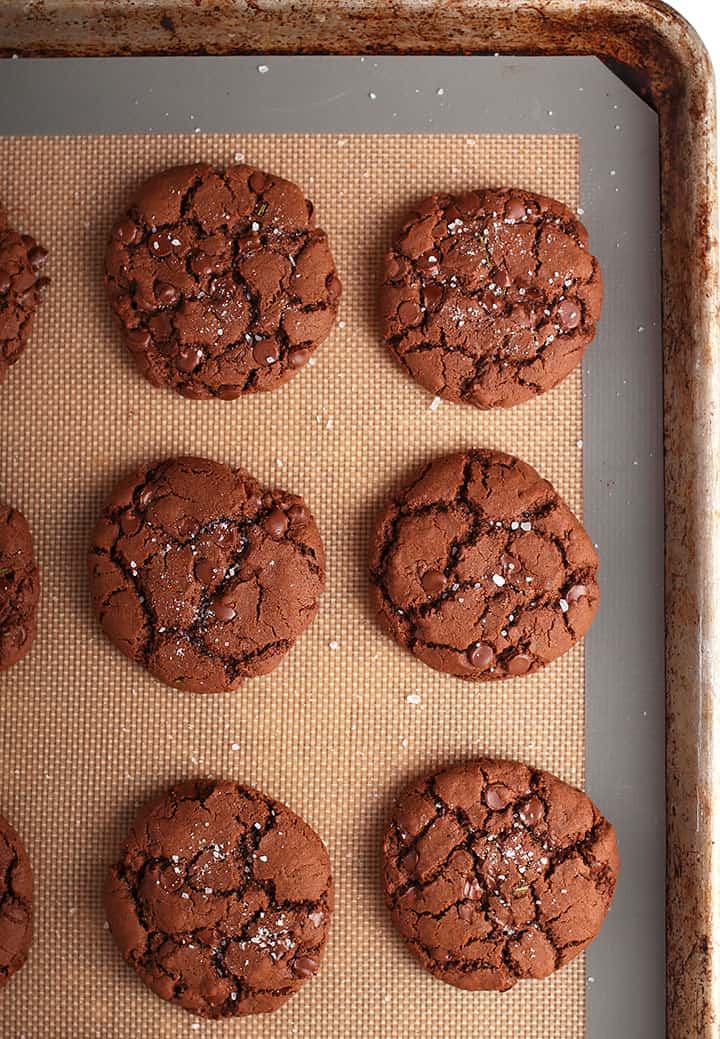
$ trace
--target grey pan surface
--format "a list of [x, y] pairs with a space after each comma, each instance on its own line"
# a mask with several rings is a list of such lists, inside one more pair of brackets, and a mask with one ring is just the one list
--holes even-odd
[[614, 905], [600, 937], [587, 954], [589, 1039], [657, 1039], [665, 1030], [664, 928], [665, 924], [664, 673], [662, 388], [658, 128], [655, 114], [595, 58], [360, 57], [253, 57], [6, 60], [0, 64], [0, 134], [79, 134], [157, 132], [368, 132], [573, 133], [580, 137], [582, 206], [593, 247], [603, 266], [607, 294], [597, 341], [585, 356], [583, 401], [585, 521], [601, 552], [603, 603], [586, 643], [587, 790], [617, 827], [623, 866]]

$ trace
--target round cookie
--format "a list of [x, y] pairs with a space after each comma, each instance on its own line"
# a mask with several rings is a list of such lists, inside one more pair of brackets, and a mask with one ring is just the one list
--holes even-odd
[[236, 689], [245, 678], [268, 673], [275, 668], [315, 616], [325, 580], [324, 549], [316, 524], [302, 499], [281, 490], [264, 490], [245, 470], [198, 458], [185, 457], [144, 466], [117, 487], [97, 524], [89, 557], [90, 582], [94, 608], [107, 635], [121, 651], [167, 685], [198, 692], [222, 692]]
[[9, 226], [6, 212], [0, 204], [0, 385], [3, 381], [10, 366], [17, 362], [25, 347], [31, 331], [36, 309], [49, 282], [49, 278], [39, 275], [47, 260], [48, 252], [29, 235], [18, 233]]
[[0, 816], [0, 987], [4, 986], [26, 961], [33, 934], [33, 882], [31, 866], [24, 847], [18, 835], [6, 819]]
[[412, 484], [391, 501], [377, 520], [369, 558], [374, 598], [384, 627], [398, 642], [431, 667], [470, 680], [483, 681], [518, 676], [537, 671], [572, 647], [588, 630], [598, 607], [597, 554], [584, 528], [551, 485], [524, 462], [512, 456], [488, 450], [471, 450], [442, 457], [427, 465]]
[[513, 406], [555, 387], [580, 361], [587, 346], [593, 340], [602, 305], [603, 287], [599, 263], [588, 251], [588, 232], [570, 209], [555, 200], [514, 189], [474, 191], [457, 197], [439, 194], [424, 200], [410, 216], [385, 260], [380, 297], [381, 330], [387, 345], [410, 375], [433, 393], [448, 400], [472, 404], [483, 409]]
[[288, 807], [251, 788], [228, 781], [195, 781], [179, 784], [141, 809], [106, 881], [105, 906], [110, 928], [125, 960], [156, 994], [190, 1012], [214, 1019], [272, 1011], [281, 1005], [317, 972], [322, 958], [333, 907], [333, 884], [328, 854], [319, 836]]
[[233, 399], [245, 393], [274, 389], [295, 375], [330, 332], [335, 321], [341, 289], [325, 232], [316, 228], [313, 207], [295, 184], [243, 164], [220, 169], [200, 163], [163, 170], [140, 186], [126, 215], [114, 225], [105, 256], [106, 284], [110, 302], [126, 334], [126, 343], [141, 371], [154, 386], [168, 385], [186, 397]]
[[584, 793], [546, 773], [512, 761], [484, 759], [454, 766], [425, 779], [404, 793], [396, 804], [384, 843], [384, 881], [387, 901], [396, 926], [414, 954], [432, 975], [456, 987], [472, 990], [507, 990], [523, 979], [547, 977], [582, 952], [598, 934], [613, 897], [619, 862], [614, 830]]
[[7, 670], [25, 656], [32, 646], [36, 633], [37, 624], [36, 620], [40, 590], [38, 569], [35, 561], [31, 536], [26, 520], [16, 509], [0, 503], [0, 672]]

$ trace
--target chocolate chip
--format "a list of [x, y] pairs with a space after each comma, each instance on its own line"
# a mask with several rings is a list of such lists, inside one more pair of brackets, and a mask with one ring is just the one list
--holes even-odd
[[145, 508], [149, 505], [153, 498], [153, 488], [150, 486], [145, 486], [140, 492], [138, 496], [138, 502], [141, 508]]
[[401, 857], [401, 863], [403, 870], [409, 873], [413, 873], [417, 867], [418, 861], [418, 855], [415, 848], [411, 848]]
[[580, 324], [581, 316], [579, 306], [571, 300], [567, 299], [558, 304], [556, 314], [559, 325], [564, 330], [569, 331], [574, 329]]
[[183, 885], [183, 874], [174, 866], [166, 866], [159, 871], [157, 881], [164, 891], [168, 893], [173, 893], [179, 890]]
[[574, 603], [583, 598], [587, 597], [587, 590], [584, 584], [578, 584], [571, 587], [568, 591], [565, 597], [568, 603], [570, 604]]
[[277, 346], [273, 341], [267, 340], [261, 340], [255, 344], [252, 352], [253, 357], [257, 364], [269, 366], [278, 360], [278, 350]]
[[148, 247], [151, 254], [156, 257], [164, 257], [172, 253], [173, 247], [170, 236], [164, 233], [157, 233], [150, 236], [148, 243]]
[[236, 616], [236, 611], [232, 605], [220, 597], [214, 601], [212, 607], [212, 611], [217, 619], [222, 622], [227, 622], [233, 620]]
[[180, 351], [175, 360], [176, 366], [181, 370], [188, 373], [193, 371], [202, 363], [204, 356], [204, 351], [199, 348], [188, 347]]
[[195, 576], [205, 585], [210, 585], [215, 579], [218, 570], [209, 560], [203, 559], [198, 559], [195, 563]]
[[463, 894], [464, 898], [469, 899], [476, 900], [480, 898], [482, 894], [482, 887], [478, 879], [473, 877], [466, 880], [464, 885]]
[[526, 203], [520, 199], [511, 199], [508, 203], [506, 209], [506, 218], [510, 220], [519, 221], [526, 217]]
[[296, 348], [298, 349], [291, 350], [288, 356], [288, 362], [290, 366], [296, 369], [305, 365], [311, 357], [312, 351], [306, 348]]
[[292, 524], [301, 524], [306, 522], [308, 514], [306, 509], [301, 504], [295, 504], [290, 507], [287, 514]]
[[509, 660], [507, 667], [508, 673], [512, 675], [517, 676], [527, 673], [530, 668], [532, 661], [530, 657], [524, 654], [517, 654]]
[[505, 267], [501, 267], [494, 270], [491, 275], [491, 281], [499, 287], [504, 289], [508, 288], [512, 284], [511, 279]]
[[286, 532], [288, 528], [288, 518], [285, 512], [277, 508], [270, 512], [263, 522], [263, 527], [267, 533], [274, 537], [282, 537]]
[[140, 229], [135, 223], [128, 219], [124, 219], [119, 221], [114, 225], [112, 233], [114, 239], [126, 245], [134, 244], [140, 237]]
[[325, 913], [321, 910], [316, 910], [308, 913], [308, 920], [312, 923], [315, 928], [319, 928], [325, 920]]
[[427, 570], [421, 580], [422, 587], [428, 596], [433, 596], [439, 594], [446, 587], [447, 579], [443, 573], [437, 570]]
[[319, 965], [318, 961], [311, 957], [307, 956], [299, 957], [292, 961], [292, 966], [296, 974], [302, 977], [309, 977], [313, 975], [317, 972]]
[[424, 295], [425, 303], [428, 309], [435, 310], [439, 306], [443, 299], [443, 290], [441, 286], [436, 284], [430, 284], [425, 288]]
[[132, 329], [126, 334], [126, 339], [129, 349], [134, 352], [147, 350], [151, 342], [151, 334], [145, 329]]
[[191, 255], [190, 266], [194, 273], [199, 277], [208, 277], [212, 275], [215, 268], [213, 262], [205, 252], [197, 251]]
[[491, 810], [496, 811], [504, 809], [512, 799], [512, 794], [508, 789], [499, 784], [495, 784], [487, 787], [484, 794], [485, 803]]
[[478, 643], [468, 650], [468, 659], [471, 666], [485, 671], [495, 660], [495, 655], [491, 647], [483, 643]]
[[391, 280], [398, 278], [405, 272], [405, 263], [396, 256], [392, 255], [386, 260], [386, 271], [387, 277]]
[[179, 296], [179, 293], [176, 287], [170, 283], [159, 280], [155, 282], [155, 295], [158, 302], [164, 305], [170, 305], [176, 302]]
[[398, 309], [398, 317], [404, 325], [412, 326], [418, 324], [422, 318], [422, 311], [420, 307], [417, 303], [410, 301], [406, 301], [401, 303]]
[[133, 510], [129, 510], [122, 513], [119, 520], [119, 526], [125, 536], [133, 536], [140, 531], [142, 524], [141, 518]]
[[48, 250], [38, 245], [29, 251], [28, 255], [28, 259], [33, 270], [37, 271], [45, 265], [48, 257]]
[[470, 922], [473, 918], [475, 913], [471, 904], [463, 903], [457, 907], [457, 914], [459, 918], [466, 922]]
[[520, 807], [519, 812], [519, 818], [526, 826], [530, 827], [534, 826], [544, 818], [544, 808], [542, 803], [539, 798], [533, 796]]

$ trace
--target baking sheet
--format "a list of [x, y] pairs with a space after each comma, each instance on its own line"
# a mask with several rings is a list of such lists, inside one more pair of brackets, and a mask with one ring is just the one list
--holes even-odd
[[[661, 396], [657, 279], [656, 129], [654, 116], [596, 61], [524, 59], [257, 59], [3, 63], [3, 83], [25, 101], [1, 113], [3, 132], [198, 131], [187, 137], [4, 140], [0, 145], [11, 212], [52, 247], [55, 283], [30, 350], [2, 390], [0, 493], [24, 508], [34, 529], [45, 576], [41, 640], [29, 660], [2, 681], [2, 805], [23, 832], [35, 863], [39, 896], [38, 932], [30, 965], [1, 998], [0, 1019], [12, 1035], [185, 1035], [191, 1020], [151, 998], [127, 971], [103, 929], [98, 896], [102, 872], [139, 800], [174, 778], [197, 771], [236, 776], [261, 786], [302, 812], [328, 841], [341, 897], [321, 978], [261, 1027], [267, 1035], [457, 1036], [466, 1034], [582, 1036], [588, 992], [588, 1035], [656, 1036], [662, 1028], [662, 480], [659, 433]], [[104, 235], [134, 181], [166, 162], [198, 157], [227, 162], [240, 155], [303, 183], [331, 237], [346, 290], [340, 326], [311, 367], [283, 391], [219, 407], [154, 392], [133, 371], [110, 323], [99, 280]], [[390, 801], [407, 777], [453, 757], [483, 752], [517, 755], [582, 784], [587, 711], [588, 790], [618, 827], [624, 869], [614, 910], [591, 954], [550, 981], [503, 996], [468, 996], [430, 982], [408, 958], [385, 917], [377, 879], [377, 842]], [[99, 504], [116, 477], [136, 461], [181, 450], [234, 461], [309, 498], [329, 549], [330, 586], [319, 619], [279, 671], [229, 697], [201, 700], [160, 688], [115, 654], [88, 616], [82, 553]], [[585, 649], [581, 646], [542, 675], [485, 692], [428, 672], [381, 636], [369, 610], [364, 570], [367, 529], [387, 490], [430, 454], [472, 442], [512, 450], [538, 467], [579, 511], [584, 470], [587, 525], [601, 545], [603, 606]], [[396, 221], [414, 198], [441, 185], [452, 190], [505, 182], [551, 193], [576, 206], [582, 168], [582, 206], [609, 290], [599, 337], [587, 356], [583, 396], [579, 372], [547, 397], [499, 416], [444, 405], [431, 412], [429, 397], [393, 367], [378, 341], [372, 306], [377, 259]], [[543, 137], [486, 136], [492, 130], [543, 133]], [[401, 129], [414, 135], [353, 136]]]

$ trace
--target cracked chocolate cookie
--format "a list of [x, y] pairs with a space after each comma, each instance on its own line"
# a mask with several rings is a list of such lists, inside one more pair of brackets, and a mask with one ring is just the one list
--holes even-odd
[[7, 670], [25, 656], [32, 646], [36, 633], [37, 623], [36, 619], [40, 590], [38, 569], [35, 561], [31, 536], [26, 520], [16, 509], [0, 503], [0, 672]]
[[32, 905], [33, 885], [31, 866], [23, 844], [18, 835], [6, 819], [0, 816], [0, 987], [4, 986], [26, 961], [33, 935], [33, 909]]
[[313, 207], [295, 184], [243, 164], [220, 169], [200, 163], [168, 169], [142, 183], [126, 215], [115, 224], [106, 253], [106, 284], [110, 302], [126, 334], [126, 343], [141, 371], [154, 386], [168, 385], [186, 397], [232, 399], [246, 393], [276, 389], [305, 365], [318, 345], [329, 335], [335, 321], [341, 289], [325, 232], [315, 227]]
[[49, 280], [40, 273], [45, 265], [49, 253], [29, 235], [21, 234], [9, 227], [6, 211], [0, 206], [0, 385], [3, 381], [10, 366], [17, 362], [24, 350], [32, 329], [35, 313]]
[[425, 968], [436, 977], [461, 989], [507, 990], [523, 979], [547, 977], [583, 951], [598, 934], [613, 897], [619, 862], [614, 830], [586, 795], [552, 775], [512, 761], [481, 759], [434, 774], [405, 792], [395, 806], [384, 844], [384, 879], [387, 901], [398, 930]]
[[442, 457], [427, 465], [411, 485], [389, 502], [377, 521], [369, 560], [374, 597], [383, 626], [398, 642], [431, 667], [469, 680], [484, 681], [533, 673], [571, 648], [588, 630], [598, 607], [597, 554], [584, 528], [551, 485], [524, 462], [512, 456], [488, 450], [471, 450]]
[[89, 557], [90, 584], [94, 608], [106, 634], [124, 654], [143, 665], [155, 678], [180, 689], [209, 693], [235, 690], [244, 679], [271, 672], [314, 618], [325, 581], [324, 549], [315, 521], [301, 498], [280, 490], [265, 490], [245, 470], [198, 458], [184, 457], [143, 467], [118, 486], [97, 524]]
[[470, 403], [482, 409], [513, 406], [555, 387], [580, 361], [594, 335], [602, 304], [603, 287], [599, 263], [588, 251], [588, 235], [582, 223], [565, 205], [548, 198], [513, 189], [474, 191], [458, 197], [437, 194], [422, 202], [408, 219], [385, 260], [380, 297], [380, 313], [384, 340], [408, 373], [433, 393], [451, 401]]
[[322, 958], [333, 907], [333, 884], [328, 854], [319, 836], [288, 807], [251, 788], [233, 782], [196, 780], [178, 785], [140, 810], [106, 884], [105, 905], [110, 928], [125, 960], [157, 995], [199, 1015], [220, 1018], [272, 1011], [282, 1004], [317, 972]]

